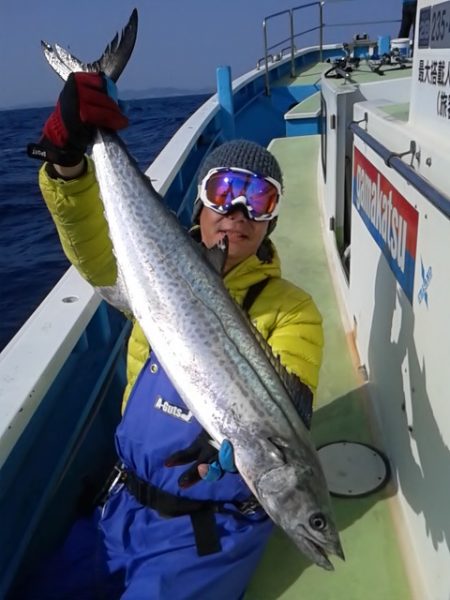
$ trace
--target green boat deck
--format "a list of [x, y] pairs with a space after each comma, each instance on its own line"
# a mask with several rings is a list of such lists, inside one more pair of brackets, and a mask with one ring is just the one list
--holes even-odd
[[320, 84], [322, 73], [330, 68], [330, 63], [324, 62], [314, 62], [305, 67], [301, 67], [296, 74], [296, 77], [292, 78], [288, 75], [281, 78], [272, 84], [273, 88], [279, 87]]
[[[361, 60], [359, 67], [354, 69], [350, 74], [351, 83], [360, 84], [411, 77], [412, 67], [402, 67], [395, 64], [391, 65], [384, 65], [382, 69], [382, 76], [371, 69], [366, 61]], [[305, 67], [301, 68], [292, 79], [288, 74], [272, 84], [272, 88], [281, 87], [287, 87], [303, 85], [315, 85], [319, 86], [322, 74], [331, 69], [332, 64], [325, 62], [315, 62]], [[348, 82], [342, 78], [329, 77], [328, 81], [333, 82], [337, 88], [344, 86], [348, 86]]]
[[310, 116], [317, 117], [320, 112], [320, 93], [316, 92], [295, 106], [285, 114], [285, 120], [293, 119], [304, 116], [302, 117]]
[[410, 103], [398, 103], [394, 104], [383, 105], [380, 109], [388, 115], [398, 120], [406, 123], [409, 118], [409, 113]]
[[[344, 439], [374, 444], [369, 425], [366, 391], [357, 367], [356, 356], [344, 330], [323, 244], [319, 207], [317, 203], [316, 176], [319, 151], [319, 135], [275, 140], [270, 147], [278, 159], [284, 172], [285, 184], [284, 206], [273, 238], [281, 256], [284, 276], [311, 293], [323, 315], [325, 338], [324, 358], [316, 401], [312, 430], [316, 445]], [[336, 571], [329, 572], [308, 563], [284, 533], [277, 529], [274, 533], [257, 572], [248, 589], [245, 600], [408, 600], [412, 597], [392, 518], [392, 489], [388, 488], [363, 498], [333, 498], [332, 500], [346, 561], [331, 556]]]

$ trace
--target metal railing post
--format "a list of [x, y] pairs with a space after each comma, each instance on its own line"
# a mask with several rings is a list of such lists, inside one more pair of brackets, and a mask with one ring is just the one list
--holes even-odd
[[263, 22], [264, 49], [265, 72], [265, 87], [266, 95], [270, 97], [270, 87], [268, 67], [268, 53], [267, 32], [266, 19], [264, 19]]
[[320, 62], [323, 62], [323, 25], [324, 27], [323, 20], [323, 8], [324, 2], [320, 1], [319, 5], [320, 23], [320, 33], [319, 31], [320, 39]]
[[289, 9], [290, 24], [290, 28], [291, 50], [291, 78], [295, 78], [295, 56], [294, 35], [294, 20], [293, 11]]

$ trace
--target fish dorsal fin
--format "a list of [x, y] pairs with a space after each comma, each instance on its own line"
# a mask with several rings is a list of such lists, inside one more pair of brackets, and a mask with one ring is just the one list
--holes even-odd
[[228, 253], [228, 239], [225, 235], [224, 238], [211, 248], [207, 248], [206, 246], [202, 245], [203, 254], [214, 269], [218, 273], [222, 276]]
[[280, 367], [284, 372], [282, 379], [285, 386], [298, 413], [306, 427], [310, 430], [311, 424], [313, 395], [311, 389], [305, 384], [301, 380], [296, 374], [288, 372], [280, 363]]
[[258, 342], [264, 351], [267, 357], [279, 376], [297, 412], [301, 418], [305, 426], [310, 429], [312, 414], [312, 408], [313, 394], [310, 388], [294, 373], [289, 373], [280, 360], [278, 356], [274, 354], [270, 345], [260, 333], [254, 325], [250, 322], [254, 334]]

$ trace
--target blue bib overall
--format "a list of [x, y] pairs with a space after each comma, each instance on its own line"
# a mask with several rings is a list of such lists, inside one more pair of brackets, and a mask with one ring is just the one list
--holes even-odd
[[[247, 516], [240, 514], [231, 503], [229, 512], [215, 514], [222, 551], [204, 556], [198, 555], [191, 518], [187, 515], [169, 518], [160, 516], [155, 510], [143, 506], [120, 484], [112, 489], [103, 510], [98, 509], [92, 520], [77, 522], [54, 566], [48, 565], [54, 576], [56, 568], [61, 574], [52, 580], [54, 596], [36, 595], [38, 586], [33, 585], [34, 598], [101, 598], [97, 590], [108, 590], [104, 597], [140, 600], [237, 600], [241, 598], [259, 560], [272, 529], [272, 523], [262, 510]], [[180, 475], [189, 466], [165, 467], [164, 462], [172, 453], [189, 446], [200, 432], [201, 427], [183, 402], [152, 352], [135, 383], [124, 414], [116, 432], [116, 446], [120, 460], [142, 479], [170, 493], [194, 499], [227, 502], [247, 500], [252, 494], [239, 474], [228, 473], [216, 482], [201, 481], [187, 490], [180, 490], [177, 481]], [[73, 595], [64, 595], [67, 586], [72, 586]], [[114, 587], [118, 575], [119, 585]]]
[[[111, 568], [126, 568], [127, 573], [125, 598], [139, 598], [193, 600], [203, 599], [231, 600], [240, 598], [259, 559], [271, 529], [271, 521], [260, 511], [250, 518], [239, 514], [217, 513], [216, 520], [223, 551], [206, 556], [198, 556], [191, 520], [188, 515], [170, 518], [161, 517], [155, 510], [142, 507], [124, 488], [117, 493], [112, 493], [104, 509], [100, 525], [104, 533]], [[201, 431], [201, 427], [186, 407], [153, 354], [142, 370], [133, 389], [122, 420], [116, 431], [117, 450], [121, 460], [141, 478], [170, 493], [196, 499], [225, 501], [246, 501], [251, 493], [239, 474], [226, 473], [218, 482], [201, 481], [187, 490], [180, 490], [177, 479], [187, 466], [167, 468], [163, 463], [172, 453], [189, 445]]]

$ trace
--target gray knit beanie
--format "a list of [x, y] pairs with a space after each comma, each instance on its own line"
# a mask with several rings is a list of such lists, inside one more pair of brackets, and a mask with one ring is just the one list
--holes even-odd
[[[234, 140], [221, 145], [206, 156], [200, 167], [198, 175], [198, 183], [199, 185], [210, 170], [216, 168], [240, 168], [248, 170], [264, 177], [270, 177], [280, 183], [281, 187], [283, 186], [283, 181], [281, 169], [276, 159], [267, 149], [260, 145], [246, 140]], [[192, 224], [197, 223], [202, 206], [201, 200], [197, 198], [194, 203], [192, 215]], [[277, 220], [275, 219], [269, 223], [269, 234], [274, 228]]]

